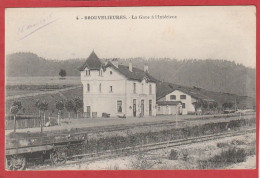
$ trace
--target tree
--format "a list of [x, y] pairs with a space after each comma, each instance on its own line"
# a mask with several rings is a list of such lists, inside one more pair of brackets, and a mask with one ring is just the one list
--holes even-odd
[[67, 74], [66, 75], [66, 70], [62, 69], [61, 68], [59, 74], [61, 77], [65, 77]]
[[196, 110], [202, 107], [202, 100], [198, 100], [198, 101], [194, 103], [195, 109]]
[[66, 109], [69, 113], [69, 118], [70, 120], [70, 116], [71, 112], [75, 110], [75, 105], [73, 100], [67, 100], [65, 104], [65, 107]]
[[39, 111], [39, 118], [40, 116], [40, 111], [39, 107], [40, 101], [38, 99], [35, 104], [35, 106]]
[[213, 109], [214, 107], [214, 105], [211, 101], [208, 105], [210, 109]]
[[58, 111], [58, 125], [60, 125], [60, 114], [63, 109], [64, 111], [64, 102], [63, 101], [59, 101], [57, 102], [56, 103], [56, 108]]
[[74, 101], [75, 105], [74, 110], [76, 112], [77, 118], [78, 120], [78, 111], [83, 108], [83, 101], [79, 98], [75, 98]]
[[213, 107], [216, 108], [218, 107], [218, 103], [217, 102], [213, 102]]
[[10, 109], [11, 112], [14, 116], [14, 133], [16, 133], [16, 116], [19, 111], [20, 109], [21, 111], [22, 105], [20, 101], [14, 101], [12, 104], [11, 108]]
[[233, 107], [233, 103], [229, 102], [226, 102], [222, 104], [223, 109], [227, 109], [227, 108], [231, 109]]
[[207, 107], [208, 109], [208, 102], [203, 100], [202, 103], [202, 107], [206, 109]]
[[[45, 101], [41, 101], [37, 100], [35, 105], [39, 110], [40, 124], [41, 128], [41, 132], [43, 132], [43, 128], [42, 128], [45, 123], [46, 118], [45, 117], [45, 113], [48, 109], [48, 103]], [[43, 120], [43, 124], [42, 122], [41, 115], [41, 111], [42, 111], [44, 116]]]

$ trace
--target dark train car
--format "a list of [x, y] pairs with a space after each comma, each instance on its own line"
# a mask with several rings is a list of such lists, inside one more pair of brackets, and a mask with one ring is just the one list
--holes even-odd
[[73, 155], [76, 152], [80, 153], [82, 148], [83, 143], [86, 137], [86, 133], [75, 133], [71, 134], [69, 133], [65, 133], [49, 135], [45, 133], [12, 133], [6, 136], [5, 152], [6, 166], [5, 164], [6, 169], [11, 170], [25, 170], [28, 160], [34, 159], [40, 157], [43, 161], [49, 158], [54, 165], [60, 165], [65, 163], [69, 155]]

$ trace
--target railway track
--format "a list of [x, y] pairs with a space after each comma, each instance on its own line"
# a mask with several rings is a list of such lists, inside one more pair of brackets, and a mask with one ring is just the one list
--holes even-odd
[[[179, 128], [184, 124], [188, 122], [190, 123], [190, 120], [185, 119], [180, 121], [180, 120], [176, 122], [175, 120], [160, 121], [152, 122], [135, 123], [127, 124], [121, 124], [105, 126], [99, 126], [87, 128], [72, 128], [70, 132], [70, 130], [61, 130], [54, 132], [47, 132], [47, 136], [66, 136], [69, 134], [75, 134], [72, 132], [75, 132], [80, 135], [80, 134], [89, 133], [99, 133], [106, 132], [121, 131], [125, 131], [129, 130], [133, 128], [142, 127], [157, 127], [164, 126], [173, 127], [177, 127]], [[233, 119], [240, 116], [237, 115], [221, 115], [212, 117], [208, 120], [206, 120], [205, 121], [205, 116], [200, 117], [192, 119], [192, 121], [203, 120], [206, 122], [214, 122], [210, 119], [220, 119], [224, 117], [227, 117], [227, 119]], [[246, 115], [248, 117], [252, 115]], [[33, 139], [35, 137], [29, 137]]]
[[[124, 148], [99, 152], [87, 154], [74, 155], [74, 156], [67, 158], [70, 159], [70, 160], [60, 166], [64, 166], [76, 164], [87, 163], [100, 160], [118, 157], [123, 156], [132, 155], [137, 153], [141, 151], [143, 152], [147, 152], [155, 150], [165, 149], [177, 147], [190, 144], [202, 142], [219, 139], [224, 138], [237, 136], [242, 135], [249, 133], [253, 133], [257, 130], [255, 128], [253, 129], [248, 129], [236, 131], [231, 131], [223, 133], [219, 133], [188, 138], [167, 141], [154, 143], [150, 144], [140, 145], [132, 147], [128, 147]], [[55, 165], [45, 165], [41, 166], [37, 166], [29, 167], [28, 170], [46, 170], [56, 168], [58, 168], [53, 166]]]

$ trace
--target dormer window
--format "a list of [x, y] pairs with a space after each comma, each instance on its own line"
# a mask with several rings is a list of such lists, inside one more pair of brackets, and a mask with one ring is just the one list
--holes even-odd
[[112, 75], [112, 73], [114, 72], [110, 71], [110, 75]]

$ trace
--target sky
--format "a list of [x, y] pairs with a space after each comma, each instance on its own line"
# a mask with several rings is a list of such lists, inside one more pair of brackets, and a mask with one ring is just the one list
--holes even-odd
[[[5, 31], [5, 44], [6, 54], [10, 54], [16, 52], [32, 52], [43, 58], [61, 60], [77, 58], [87, 58], [93, 50], [101, 58], [127, 58], [142, 57], [146, 59], [153, 58], [173, 58], [178, 60], [187, 59], [222, 59], [242, 64], [246, 66], [255, 68], [256, 62], [256, 11], [255, 6], [213, 6], [209, 7], [203, 6], [181, 6], [177, 7], [96, 7], [62, 8], [6, 8]], [[121, 19], [93, 19], [91, 20], [87, 18], [97, 18], [104, 15], [108, 18], [112, 16], [121, 16]], [[151, 19], [158, 15], [170, 17], [161, 19]], [[150, 19], [143, 19], [143, 17], [149, 17]]]

